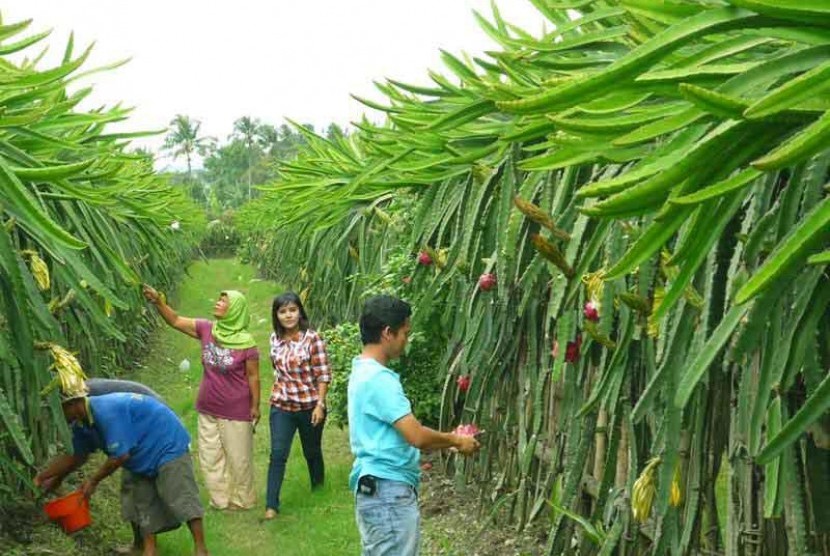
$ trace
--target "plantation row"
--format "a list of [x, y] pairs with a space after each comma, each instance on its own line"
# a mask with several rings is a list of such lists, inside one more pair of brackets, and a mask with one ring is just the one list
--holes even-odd
[[[505, 518], [522, 528], [546, 518], [549, 554], [673, 553], [784, 554], [829, 553], [828, 410], [830, 406], [830, 281], [827, 274], [830, 207], [827, 184], [830, 159], [830, 5], [819, 1], [749, 0], [699, 2], [531, 0], [554, 30], [537, 38], [503, 20], [497, 11], [480, 25], [502, 48], [477, 58], [442, 53], [451, 76], [431, 72], [429, 88], [390, 80], [378, 85], [387, 102], [364, 102], [388, 115], [383, 126], [363, 121], [352, 136], [327, 140], [304, 130], [309, 144], [295, 161], [281, 165], [279, 181], [240, 212], [245, 256], [307, 298], [316, 320], [336, 324], [355, 319], [363, 296], [383, 290], [406, 298], [416, 307], [413, 328], [444, 374], [440, 418], [443, 429], [470, 422], [488, 431], [482, 456], [468, 462], [446, 461], [480, 489], [481, 515]], [[725, 492], [716, 490], [719, 475], [729, 482]]]
[[0, 489], [6, 502], [32, 486], [33, 467], [58, 448], [57, 442], [68, 440], [68, 431], [58, 397], [58, 376], [52, 369], [81, 364], [88, 374], [109, 375], [133, 365], [143, 349], [150, 323], [139, 287], [142, 281], [170, 285], [177, 277], [205, 221], [190, 200], [153, 173], [152, 158], [125, 151], [130, 137], [140, 135], [108, 132], [111, 123], [124, 120], [130, 111], [120, 107], [82, 111], [76, 107], [91, 92], [90, 88], [67, 88], [84, 75], [81, 70], [90, 50], [77, 54], [70, 39], [60, 65], [40, 70], [39, 56], [18, 61], [49, 34], [24, 35], [30, 21], [0, 26], [0, 204]]

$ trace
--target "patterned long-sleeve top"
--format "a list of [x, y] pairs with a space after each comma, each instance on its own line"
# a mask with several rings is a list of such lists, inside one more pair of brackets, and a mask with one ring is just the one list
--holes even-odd
[[270, 337], [270, 353], [275, 379], [270, 398], [270, 404], [286, 411], [298, 411], [312, 409], [319, 401], [318, 384], [331, 382], [331, 371], [324, 341], [316, 331], [310, 329], [301, 333], [299, 340], [285, 340], [272, 333]]

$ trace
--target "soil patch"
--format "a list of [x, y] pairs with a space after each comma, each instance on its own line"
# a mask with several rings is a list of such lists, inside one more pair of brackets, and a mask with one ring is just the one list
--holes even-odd
[[492, 508], [479, 508], [477, 489], [456, 484], [454, 480], [443, 473], [438, 456], [433, 454], [422, 457], [422, 484], [420, 494], [420, 502], [422, 522], [421, 553], [430, 556], [542, 556], [545, 552], [547, 529], [539, 523], [532, 524], [520, 533], [515, 526], [506, 525], [501, 511], [491, 518]]
[[[42, 510], [43, 501], [23, 500], [3, 503], [0, 507], [0, 552], [3, 556], [68, 555], [110, 556], [118, 546], [130, 545], [131, 539], [130, 527], [121, 520], [119, 494], [121, 473], [117, 473], [100, 483], [90, 502], [93, 525], [70, 536], [63, 533], [58, 525], [49, 521]], [[67, 494], [79, 487], [86, 473], [94, 472], [104, 460], [102, 454], [95, 454], [81, 471], [68, 477], [55, 496]]]

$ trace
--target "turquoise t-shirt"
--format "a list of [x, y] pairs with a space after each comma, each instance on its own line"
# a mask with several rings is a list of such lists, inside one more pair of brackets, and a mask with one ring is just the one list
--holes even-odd
[[355, 492], [360, 476], [371, 475], [381, 478], [405, 482], [417, 488], [420, 480], [420, 451], [409, 444], [393, 425], [396, 421], [412, 412], [410, 403], [404, 394], [398, 374], [382, 365], [373, 359], [357, 357], [353, 359], [348, 388], [348, 415], [351, 450], [355, 458], [349, 482], [350, 489]]

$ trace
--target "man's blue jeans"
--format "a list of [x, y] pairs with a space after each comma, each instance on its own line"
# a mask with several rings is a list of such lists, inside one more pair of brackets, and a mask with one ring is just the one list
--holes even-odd
[[417, 556], [419, 550], [420, 532], [420, 520], [416, 490], [407, 483], [377, 478], [377, 491], [372, 497], [358, 492], [356, 496], [356, 520], [361, 536], [363, 556]]

